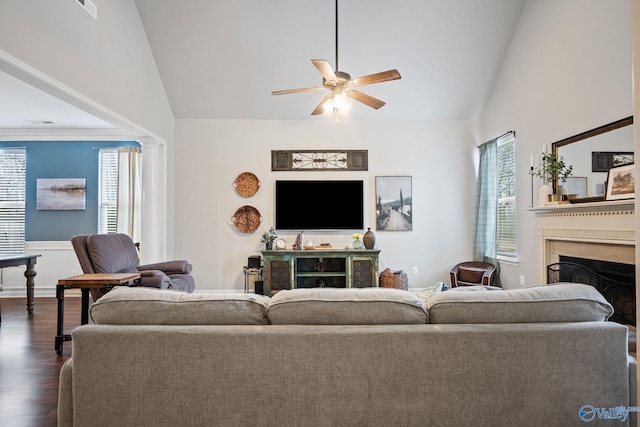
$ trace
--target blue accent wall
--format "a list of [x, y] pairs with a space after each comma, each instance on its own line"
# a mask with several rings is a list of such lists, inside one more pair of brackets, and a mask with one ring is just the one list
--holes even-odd
[[[0, 142], [0, 148], [15, 147], [27, 147], [26, 170], [26, 241], [68, 241], [73, 235], [96, 233], [98, 229], [98, 182], [99, 162], [98, 149], [103, 148], [111, 148], [123, 146], [130, 146], [141, 147], [137, 141], [19, 141], [15, 142]], [[46, 211], [36, 209], [36, 181], [40, 178], [86, 178], [86, 210], [77, 210]]]

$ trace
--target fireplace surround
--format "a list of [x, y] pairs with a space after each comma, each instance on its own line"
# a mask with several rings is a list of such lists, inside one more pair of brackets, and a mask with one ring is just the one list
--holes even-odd
[[[601, 283], [596, 286], [617, 310], [618, 314], [615, 320], [622, 323], [635, 324], [628, 321], [631, 317], [635, 318], [635, 247], [634, 200], [629, 200], [561, 205], [529, 209], [535, 213], [537, 222], [538, 274], [539, 283], [548, 283], [548, 268], [553, 264], [566, 262], [580, 264], [591, 270], [610, 284]], [[626, 289], [621, 285], [616, 292], [605, 294], [604, 290], [610, 288], [613, 282], [626, 282]], [[623, 274], [610, 270], [618, 268], [613, 266], [622, 266]], [[630, 314], [629, 304], [633, 304], [633, 314]], [[627, 322], [624, 318], [623, 312], [626, 312]], [[620, 274], [628, 276], [622, 278]]]

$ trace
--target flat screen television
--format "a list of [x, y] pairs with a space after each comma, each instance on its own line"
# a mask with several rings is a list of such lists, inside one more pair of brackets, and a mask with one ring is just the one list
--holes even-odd
[[278, 180], [275, 184], [275, 229], [280, 230], [294, 230], [298, 231], [321, 230], [360, 230], [364, 229], [363, 180]]

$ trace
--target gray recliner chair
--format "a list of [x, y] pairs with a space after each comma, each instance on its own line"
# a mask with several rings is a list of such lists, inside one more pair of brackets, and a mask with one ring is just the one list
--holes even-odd
[[[79, 235], [72, 237], [71, 242], [84, 274], [99, 273], [124, 273], [137, 272], [141, 273], [140, 286], [178, 290], [192, 293], [195, 288], [195, 281], [191, 275], [192, 265], [184, 260], [169, 261], [144, 265], [140, 265], [136, 246], [128, 235], [119, 233], [113, 234], [101, 234]], [[91, 294], [94, 302], [108, 290], [105, 289], [92, 291]]]

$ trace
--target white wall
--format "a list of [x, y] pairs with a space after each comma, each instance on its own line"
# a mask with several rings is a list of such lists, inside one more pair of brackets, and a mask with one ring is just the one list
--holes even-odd
[[98, 8], [98, 17], [96, 21], [80, 7], [75, 0], [62, 1], [32, 0], [28, 2], [16, 1], [0, 1], [0, 48], [23, 62], [138, 125], [147, 129], [166, 140], [171, 140], [173, 133], [173, 117], [134, 0], [93, 0]]
[[[531, 205], [530, 155], [539, 156], [543, 144], [548, 144], [613, 121], [632, 115], [631, 48], [629, 0], [602, 1], [598, 0], [529, 0], [524, 9], [500, 74], [481, 120], [482, 140], [488, 140], [508, 130], [516, 130], [517, 191], [518, 197], [518, 255], [521, 263], [514, 265], [502, 264], [501, 277], [506, 288], [518, 286], [520, 275], [524, 275], [527, 286], [538, 282], [536, 263], [536, 226], [534, 214], [523, 209]], [[534, 204], [538, 204], [537, 192], [540, 182], [537, 178], [534, 183]]]
[[[371, 226], [376, 235], [376, 246], [381, 249], [380, 268], [404, 269], [409, 275], [409, 287], [422, 288], [441, 280], [448, 283], [448, 272], [457, 262], [470, 259], [475, 185], [473, 158], [475, 151], [475, 123], [467, 121], [410, 121], [354, 122], [345, 117], [338, 126], [330, 119], [323, 117], [301, 121], [216, 120], [176, 120], [175, 186], [178, 190], [176, 196], [176, 235], [175, 256], [192, 261], [198, 291], [243, 289], [243, 268], [249, 255], [258, 254], [261, 248], [260, 235], [273, 224], [273, 184], [276, 179], [362, 179], [365, 183], [365, 226]], [[367, 149], [369, 154], [369, 172], [271, 172], [271, 149]], [[375, 230], [375, 176], [382, 175], [412, 175], [413, 193], [413, 232], [384, 232]], [[238, 233], [230, 220], [234, 213], [242, 205], [251, 205], [258, 209], [264, 218], [258, 230], [252, 234]], [[261, 188], [255, 196], [245, 199], [235, 192], [232, 185], [237, 175], [246, 171], [254, 173], [261, 180]], [[305, 239], [341, 246], [351, 243], [350, 233], [335, 233], [321, 236], [305, 233]], [[411, 275], [412, 266], [418, 266], [419, 275]], [[293, 242], [295, 235], [284, 235], [288, 243]], [[318, 204], [332, 203], [329, 196]]]
[[[37, 83], [46, 82], [43, 89], [80, 108], [88, 108], [92, 114], [135, 133], [123, 137], [140, 139], [147, 154], [143, 154], [144, 191], [143, 224], [143, 262], [155, 262], [171, 255], [173, 210], [166, 207], [172, 205], [173, 191], [171, 169], [167, 163], [173, 152], [174, 119], [141, 21], [134, 0], [93, 0], [98, 9], [98, 20], [94, 19], [81, 8], [75, 0], [62, 1], [34, 0], [29, 2], [13, 1], [0, 1], [0, 65], [4, 65], [3, 60], [14, 66], [9, 71], [26, 74]], [[76, 134], [89, 140], [94, 134], [90, 128], [85, 135]], [[39, 132], [37, 139], [44, 139], [43, 134]]]

